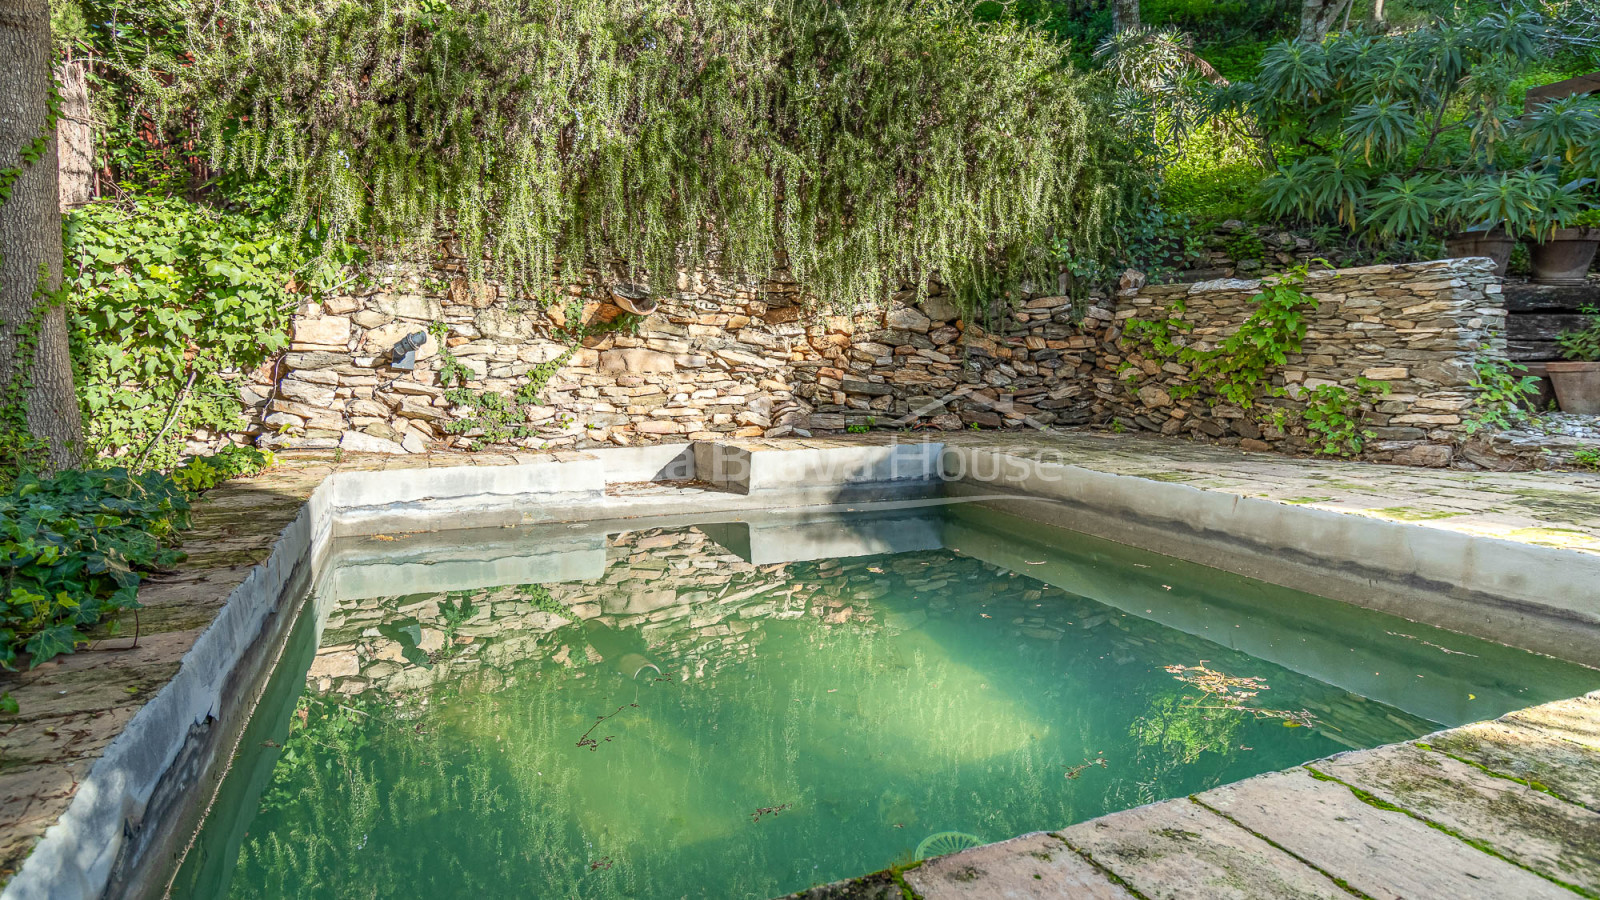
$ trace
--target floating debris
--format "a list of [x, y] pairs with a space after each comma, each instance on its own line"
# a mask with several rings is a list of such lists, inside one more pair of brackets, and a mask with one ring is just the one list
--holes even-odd
[[1234, 677], [1205, 667], [1206, 659], [1196, 666], [1171, 665], [1162, 667], [1177, 679], [1196, 688], [1217, 701], [1218, 705], [1196, 707], [1202, 709], [1214, 709], [1249, 713], [1258, 718], [1284, 719], [1285, 727], [1316, 727], [1317, 717], [1308, 710], [1282, 710], [1253, 706], [1246, 702], [1258, 696], [1259, 692], [1270, 689], [1262, 677]]
[[1102, 755], [1097, 754], [1096, 758], [1091, 760], [1086, 758], [1084, 762], [1075, 766], [1063, 766], [1066, 770], [1064, 777], [1070, 780], [1078, 778], [1081, 773], [1086, 769], [1097, 766], [1103, 768], [1108, 767], [1108, 764]]
[[1462, 651], [1457, 651], [1443, 646], [1417, 637], [1413, 635], [1390, 631], [1384, 632], [1391, 636], [1396, 636], [1415, 641], [1423, 645], [1437, 649], [1447, 654], [1454, 655], [1460, 655], [1475, 658], [1478, 656]]
[[601, 724], [607, 720], [619, 714], [627, 708], [638, 708], [638, 703], [630, 703], [618, 707], [613, 713], [598, 717], [596, 721], [580, 738], [575, 746], [586, 747], [592, 752], [596, 751], [600, 743], [610, 742], [614, 736], [607, 736], [599, 740], [594, 739], [589, 736]]
[[791, 804], [786, 803], [775, 806], [759, 808], [752, 813], [752, 822], [759, 822], [763, 816], [772, 815], [776, 815], [780, 812], [791, 808]]

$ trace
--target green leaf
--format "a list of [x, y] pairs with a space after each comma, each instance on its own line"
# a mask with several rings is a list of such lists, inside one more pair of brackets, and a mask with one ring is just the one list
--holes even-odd
[[88, 639], [70, 625], [56, 625], [44, 629], [29, 638], [24, 647], [30, 656], [30, 669], [59, 655], [73, 653], [77, 644]]

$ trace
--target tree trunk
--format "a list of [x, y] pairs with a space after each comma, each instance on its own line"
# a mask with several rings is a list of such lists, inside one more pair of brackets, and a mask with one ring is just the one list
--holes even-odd
[[[0, 452], [9, 457], [28, 447], [38, 449], [34, 462], [49, 471], [72, 466], [80, 460], [83, 446], [82, 421], [73, 386], [64, 305], [55, 299], [62, 277], [62, 232], [59, 205], [56, 140], [49, 132], [48, 98], [52, 80], [49, 0], [0, 0], [0, 119], [0, 171], [21, 167], [0, 210]], [[23, 159], [22, 150], [44, 136], [43, 154], [31, 163]]]
[[1383, 25], [1385, 22], [1385, 0], [1374, 0], [1371, 17], [1371, 21], [1376, 25]]
[[1112, 5], [1114, 31], [1119, 32], [1139, 28], [1141, 24], [1139, 0], [1113, 0]]
[[1340, 16], [1352, 2], [1352, 0], [1302, 0], [1301, 20], [1298, 40], [1312, 42], [1319, 42], [1326, 36]]
[[86, 204], [92, 199], [94, 178], [91, 112], [85, 66], [82, 61], [67, 61], [58, 66], [56, 74], [61, 103], [57, 125], [57, 136], [60, 209], [63, 215], [75, 208]]

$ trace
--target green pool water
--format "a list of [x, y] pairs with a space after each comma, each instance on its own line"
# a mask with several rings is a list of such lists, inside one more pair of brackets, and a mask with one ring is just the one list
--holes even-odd
[[1357, 748], [1392, 742], [1600, 687], [1599, 672], [968, 506], [928, 506], [843, 514], [783, 513], [699, 523], [635, 521], [345, 541], [313, 591], [208, 818], [173, 882], [175, 896], [212, 898], [772, 897], [962, 846], [1051, 828]]

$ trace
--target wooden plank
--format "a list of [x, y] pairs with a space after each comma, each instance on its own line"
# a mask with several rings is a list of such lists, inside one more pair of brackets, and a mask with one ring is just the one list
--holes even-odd
[[1539, 313], [1520, 313], [1507, 316], [1507, 340], [1528, 341], [1544, 341], [1555, 342], [1562, 335], [1570, 331], [1579, 331], [1588, 326], [1590, 320], [1589, 316], [1578, 314]]
[[1503, 775], [1543, 785], [1565, 798], [1600, 812], [1600, 752], [1558, 737], [1538, 728], [1507, 721], [1493, 721], [1474, 724], [1428, 736], [1423, 741], [1439, 750], [1470, 761]]
[[907, 884], [926, 900], [978, 900], [982, 898], [1004, 898], [1010, 900], [1069, 897], [1085, 900], [1134, 900], [1133, 895], [1110, 880], [1059, 840], [1047, 834], [1036, 833], [934, 859], [904, 874]]
[[1420, 898], [1451, 898], [1457, 900], [1502, 900], [1514, 897], [1523, 900], [1572, 900], [1573, 893], [1542, 878], [1477, 849], [1401, 812], [1382, 809], [1364, 802], [1344, 785], [1316, 779], [1303, 769], [1261, 776], [1201, 793], [1196, 799], [1376, 900], [1416, 900]]
[[1563, 358], [1559, 347], [1554, 341], [1529, 341], [1507, 340], [1507, 354], [1509, 359], [1519, 362], [1556, 361]]
[[1579, 805], [1568, 803], [1510, 779], [1497, 777], [1442, 754], [1403, 744], [1337, 756], [1310, 766], [1442, 826], [1550, 878], [1592, 891], [1600, 889], [1600, 815]]
[[1592, 282], [1588, 285], [1574, 286], [1541, 285], [1532, 283], [1508, 283], [1503, 286], [1502, 301], [1506, 309], [1511, 313], [1531, 311], [1579, 312], [1587, 305], [1600, 305], [1600, 283]]
[[1076, 825], [1060, 833], [1062, 838], [1147, 898], [1205, 897], [1221, 900], [1349, 900], [1349, 895], [1324, 875], [1244, 829], [1184, 798], [1130, 810]]
[[1525, 95], [1525, 113], [1530, 112], [1539, 104], [1569, 96], [1600, 92], [1600, 72], [1587, 75], [1581, 75], [1561, 81], [1530, 88]]

